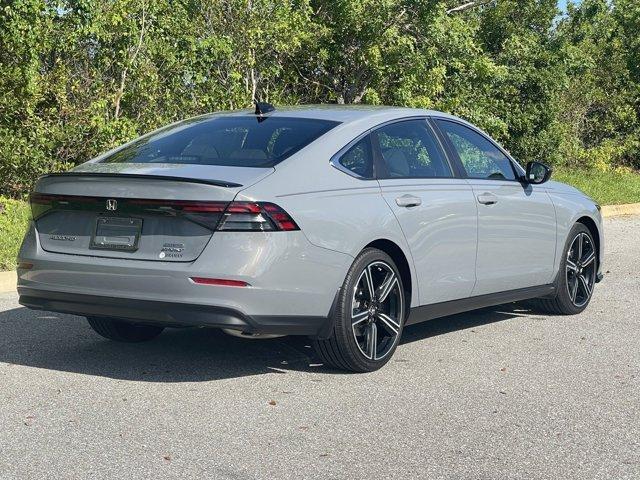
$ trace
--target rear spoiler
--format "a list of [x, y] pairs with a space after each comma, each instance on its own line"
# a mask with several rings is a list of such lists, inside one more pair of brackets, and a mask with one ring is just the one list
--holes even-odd
[[159, 175], [134, 174], [120, 173], [88, 172], [63, 172], [61, 173], [53, 173], [44, 175], [39, 178], [64, 177], [98, 177], [103, 178], [107, 177], [116, 178], [124, 178], [147, 179], [158, 180], [177, 181], [191, 183], [203, 184], [222, 187], [233, 188], [242, 187], [243, 185], [237, 183], [231, 182], [183, 177], [179, 177]]

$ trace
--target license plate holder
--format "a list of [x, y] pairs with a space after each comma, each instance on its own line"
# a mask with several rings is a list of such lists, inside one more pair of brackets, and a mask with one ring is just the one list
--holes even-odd
[[101, 217], [97, 217], [94, 233], [91, 239], [90, 248], [94, 249], [124, 251], [137, 251], [138, 245], [142, 229], [142, 219], [122, 217]]

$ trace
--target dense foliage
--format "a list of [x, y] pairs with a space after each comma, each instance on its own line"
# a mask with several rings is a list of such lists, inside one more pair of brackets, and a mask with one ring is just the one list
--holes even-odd
[[3, 240], [0, 243], [0, 272], [14, 269], [16, 265], [16, 259], [22, 239], [26, 231], [30, 212], [29, 208], [26, 202], [19, 200], [11, 199], [7, 199], [0, 196], [0, 238]]
[[422, 106], [452, 112], [479, 124], [507, 146], [523, 162], [537, 158], [551, 163], [593, 168], [640, 167], [640, 8], [638, 0], [584, 0], [561, 16], [555, 0], [110, 0], [0, 0], [0, 194], [19, 197], [42, 172], [67, 168], [155, 127], [202, 112], [247, 107], [256, 98], [279, 104], [338, 102]]

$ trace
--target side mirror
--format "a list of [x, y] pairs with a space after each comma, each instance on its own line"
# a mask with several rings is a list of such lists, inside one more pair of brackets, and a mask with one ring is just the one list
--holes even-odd
[[526, 170], [526, 176], [525, 181], [530, 184], [542, 184], [546, 182], [550, 179], [552, 173], [552, 169], [548, 166], [540, 162], [533, 161], [527, 163]]

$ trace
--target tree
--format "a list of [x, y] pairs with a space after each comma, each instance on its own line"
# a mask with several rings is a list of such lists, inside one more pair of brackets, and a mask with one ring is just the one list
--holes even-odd
[[640, 168], [640, 5], [636, 0], [583, 0], [560, 18], [555, 0], [125, 0], [99, 2], [92, 0], [0, 0], [0, 195], [22, 196], [41, 173], [69, 168], [138, 135], [175, 120], [215, 110], [249, 107], [255, 98], [281, 104], [333, 102], [379, 104], [432, 108], [456, 114], [476, 123], [498, 139], [521, 161], [537, 160], [596, 168]]
[[631, 33], [640, 27], [638, 9], [634, 2], [617, 1], [611, 4], [606, 0], [584, 0], [579, 6], [570, 6], [568, 15], [559, 26], [559, 34], [566, 45], [567, 56], [566, 65], [568, 81], [560, 101], [562, 122], [565, 132], [562, 153], [566, 160], [576, 164], [597, 167], [603, 169], [616, 165], [638, 165], [638, 134], [640, 130], [638, 111], [638, 83], [634, 76], [634, 58], [637, 67], [638, 58], [633, 51], [634, 39], [638, 36]]

